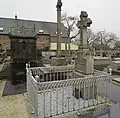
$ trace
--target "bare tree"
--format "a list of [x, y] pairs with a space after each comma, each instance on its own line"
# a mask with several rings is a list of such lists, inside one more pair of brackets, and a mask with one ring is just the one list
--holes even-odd
[[70, 53], [70, 44], [72, 40], [73, 39], [77, 37], [79, 33], [79, 31], [76, 26], [78, 19], [76, 16], [67, 16], [67, 13], [64, 13], [62, 16], [62, 22], [64, 25], [66, 29], [68, 38], [68, 45], [69, 55]]
[[[100, 31], [96, 33], [95, 33], [90, 29], [88, 29], [87, 44], [89, 49], [92, 50], [95, 48], [95, 49], [100, 50], [106, 51], [111, 48], [113, 48], [113, 46], [114, 46], [117, 39], [117, 36], [113, 33], [108, 33], [105, 31]], [[75, 41], [78, 45], [80, 42], [80, 34], [76, 37]]]
[[108, 33], [104, 30], [105, 31], [100, 31], [97, 33], [96, 34], [96, 40], [98, 41], [98, 45], [99, 44], [101, 49], [105, 51], [106, 51], [111, 48], [111, 47], [115, 42], [117, 38], [117, 36], [113, 33]]
[[114, 47], [113, 48], [113, 49], [118, 50], [120, 50], [120, 41], [118, 40], [116, 40], [115, 43]]
[[[96, 33], [95, 33], [90, 29], [88, 29], [88, 33], [87, 44], [90, 50], [91, 49], [95, 48], [97, 49], [101, 49], [105, 51], [106, 51], [112, 47], [110, 46], [113, 46], [114, 45], [117, 38], [117, 36], [113, 33], [108, 33], [104, 30], [105, 31], [100, 31]], [[80, 36], [79, 32], [80, 34], [79, 30], [76, 25], [79, 19], [77, 16], [67, 16], [67, 13], [64, 13], [62, 16], [62, 22], [64, 25], [66, 29], [68, 38], [68, 45], [69, 55], [70, 53], [70, 44], [73, 39], [74, 39], [74, 42], [78, 44], [80, 43]]]
[[89, 49], [93, 49], [94, 47], [93, 43], [94, 44], [97, 43], [95, 44], [99, 43], [97, 41], [96, 34], [90, 29], [87, 30], [88, 33], [86, 34], [88, 34], [87, 39], [87, 44]]
[[[88, 28], [87, 33], [88, 31], [87, 36], [88, 34], [87, 39], [87, 44], [89, 49], [93, 48], [95, 46], [92, 44], [97, 43], [95, 44], [99, 43], [97, 41], [96, 35], [90, 28], [89, 30]], [[80, 43], [80, 34], [75, 38], [74, 42], [79, 45]]]

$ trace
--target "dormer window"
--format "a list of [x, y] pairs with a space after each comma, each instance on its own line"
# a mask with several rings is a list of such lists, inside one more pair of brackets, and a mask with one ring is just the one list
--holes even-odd
[[0, 27], [0, 31], [3, 31], [5, 29], [2, 27]]

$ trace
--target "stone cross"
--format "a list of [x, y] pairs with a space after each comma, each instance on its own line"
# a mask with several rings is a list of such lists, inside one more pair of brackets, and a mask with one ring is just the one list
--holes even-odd
[[81, 11], [80, 17], [80, 21], [78, 21], [77, 26], [80, 30], [80, 44], [79, 49], [82, 48], [88, 48], [87, 43], [87, 36], [88, 38], [87, 33], [87, 27], [90, 27], [91, 23], [92, 25], [92, 21], [89, 17], [88, 19], [88, 15], [86, 11]]
[[56, 7], [57, 9], [57, 57], [61, 57], [61, 10], [62, 4], [61, 0], [58, 0]]
[[79, 50], [77, 54], [77, 58], [75, 60], [75, 70], [78, 72], [82, 73], [86, 75], [90, 75], [94, 73], [94, 61], [93, 57], [90, 53], [87, 43], [87, 37], [88, 39], [87, 32], [87, 27], [90, 27], [91, 23], [92, 25], [92, 21], [89, 17], [88, 19], [88, 15], [87, 12], [83, 11], [81, 11], [80, 20], [79, 22], [78, 20], [77, 26], [80, 30], [80, 41]]

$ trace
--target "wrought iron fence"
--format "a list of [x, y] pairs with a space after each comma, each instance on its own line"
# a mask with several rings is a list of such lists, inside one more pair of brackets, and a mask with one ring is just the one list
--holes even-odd
[[104, 74], [100, 76], [83, 77], [83, 75], [81, 75], [75, 72], [73, 67], [71, 66], [63, 66], [59, 67], [43, 67], [31, 68], [27, 68], [27, 86], [28, 95], [30, 99], [31, 100], [36, 113], [38, 114], [38, 117], [42, 118], [53, 117], [69, 113], [77, 112], [82, 110], [83, 109], [91, 108], [104, 103], [108, 102], [107, 93], [107, 88], [108, 84], [106, 83], [111, 80], [110, 76]]

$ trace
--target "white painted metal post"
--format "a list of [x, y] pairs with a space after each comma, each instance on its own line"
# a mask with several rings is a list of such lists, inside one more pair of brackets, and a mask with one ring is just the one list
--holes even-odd
[[39, 76], [37, 75], [36, 74], [35, 78], [38, 83], [39, 80]]
[[26, 62], [26, 70], [28, 68], [28, 64]]
[[28, 68], [30, 68], [30, 62], [28, 62]]
[[112, 68], [109, 68], [109, 72], [111, 76], [112, 74]]

